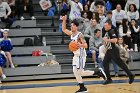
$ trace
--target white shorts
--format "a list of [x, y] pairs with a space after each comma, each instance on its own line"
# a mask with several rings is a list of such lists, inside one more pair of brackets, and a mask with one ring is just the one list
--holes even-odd
[[73, 58], [73, 62], [72, 60], [73, 64], [72, 65], [77, 67], [77, 69], [84, 69], [85, 67], [86, 57], [74, 56]]

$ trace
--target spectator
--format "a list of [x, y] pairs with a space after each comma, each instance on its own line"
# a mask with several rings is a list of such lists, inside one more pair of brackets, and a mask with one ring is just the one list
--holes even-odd
[[6, 0], [6, 1], [10, 7], [11, 9], [11, 13], [9, 17], [11, 18], [13, 22], [16, 21], [16, 13], [15, 0]]
[[17, 6], [18, 12], [17, 10], [18, 14], [18, 18], [19, 16], [21, 20], [22, 20], [26, 19], [23, 17], [24, 12], [26, 12], [30, 14], [32, 20], [36, 19], [34, 16], [34, 9], [32, 5], [32, 0], [20, 0], [22, 1], [18, 0], [17, 2]]
[[8, 4], [7, 2], [2, 2], [4, 1], [0, 0], [0, 18], [2, 22], [7, 23], [6, 26], [6, 28], [8, 28], [12, 25], [13, 21], [9, 18], [9, 16], [11, 13], [11, 9]]
[[127, 18], [126, 13], [125, 11], [121, 9], [121, 5], [119, 4], [117, 4], [116, 9], [112, 11], [113, 15], [114, 19], [115, 17], [116, 23], [122, 23], [122, 20]]
[[8, 66], [10, 63], [11, 67], [11, 68], [15, 68], [13, 63], [12, 60], [11, 54], [10, 51], [12, 50], [13, 46], [11, 42], [11, 40], [12, 39], [8, 38], [8, 33], [9, 32], [5, 31], [3, 33], [3, 38], [0, 39], [1, 47], [2, 49], [6, 54], [8, 62]]
[[[7, 58], [4, 51], [1, 50], [1, 46], [0, 49], [0, 75], [2, 78], [3, 79], [7, 78], [6, 77], [2, 69], [3, 65], [4, 67], [7, 60]], [[0, 82], [1, 84], [1, 79]]]
[[102, 22], [105, 18], [104, 14], [105, 10], [105, 2], [101, 0], [97, 0], [95, 3], [96, 9], [95, 11], [99, 13], [100, 23], [103, 28], [103, 25], [101, 24]]
[[130, 23], [131, 19], [133, 19], [138, 20], [139, 18], [139, 12], [138, 12], [135, 4], [130, 4], [129, 7], [129, 11], [127, 13], [128, 20]]
[[67, 2], [67, 0], [63, 0], [62, 5], [62, 9], [60, 13], [62, 13], [59, 15], [64, 15], [62, 16], [67, 15], [67, 13], [69, 10], [69, 6]]
[[134, 50], [137, 51], [138, 51], [138, 47], [140, 46], [140, 40], [139, 39], [140, 35], [139, 37], [140, 32], [140, 28], [137, 24], [136, 20], [134, 18], [133, 20], [132, 18], [130, 27], [131, 33], [132, 41], [134, 45]]
[[80, 4], [79, 0], [73, 0], [75, 1], [69, 0], [68, 1], [71, 7], [70, 16], [69, 14], [69, 19], [72, 20], [81, 18], [81, 12], [83, 11], [83, 7], [81, 3]]
[[89, 40], [89, 50], [90, 50], [92, 54], [92, 58], [95, 64], [96, 69], [98, 67], [97, 62], [96, 60], [98, 56], [97, 56], [99, 52], [99, 48], [102, 44], [103, 46], [103, 41], [101, 37], [101, 31], [98, 29], [97, 28], [94, 32], [94, 36], [93, 34], [92, 36]]
[[122, 25], [119, 26], [119, 36], [122, 37], [123, 37], [124, 41], [124, 43], [128, 45], [128, 49], [132, 51], [133, 51], [132, 46], [131, 36], [131, 32], [129, 27], [128, 24], [128, 20], [127, 19], [123, 19], [122, 21]]
[[124, 44], [123, 39], [124, 38], [120, 37], [119, 36], [117, 45], [118, 47], [120, 52], [120, 56], [121, 58], [127, 65], [128, 67], [129, 59], [129, 54], [128, 49], [128, 45]]
[[[89, 46], [89, 38], [91, 38], [94, 34], [95, 29], [100, 29], [101, 31], [101, 26], [97, 23], [96, 19], [92, 19], [91, 21], [91, 25], [87, 27], [84, 33], [84, 36], [87, 43]], [[102, 33], [101, 32], [101, 34], [102, 34]]]
[[85, 4], [83, 10], [85, 12], [87, 12], [87, 16], [89, 20], [92, 18], [92, 13], [93, 12], [89, 11], [89, 7], [88, 4]]
[[44, 12], [44, 15], [47, 16], [48, 10], [52, 5], [52, 2], [51, 4], [50, 0], [45, 1], [47, 0], [40, 0], [39, 3], [43, 12]]
[[104, 25], [104, 24], [109, 18], [112, 22], [112, 25], [116, 27], [116, 21], [114, 17], [112, 15], [112, 11], [108, 11], [107, 14], [106, 18], [103, 20], [101, 24]]
[[125, 7], [125, 10], [126, 12], [129, 11], [129, 5], [131, 4], [135, 4], [138, 10], [139, 10], [140, 4], [139, 0], [127, 0]]
[[125, 5], [127, 0], [110, 0], [110, 1], [113, 5], [112, 6], [112, 10], [114, 10], [118, 4], [120, 4], [122, 8], [123, 11], [125, 7]]
[[96, 20], [99, 25], [100, 22], [99, 13], [97, 12], [93, 12], [92, 17], [92, 19], [96, 19]]
[[[81, 29], [78, 30], [81, 31], [84, 34], [86, 28], [90, 25], [90, 20], [88, 19], [88, 15], [87, 12], [84, 11], [82, 12], [82, 20], [81, 23], [79, 24], [79, 26], [82, 26], [80, 27]], [[79, 27], [78, 28], [79, 28]]]

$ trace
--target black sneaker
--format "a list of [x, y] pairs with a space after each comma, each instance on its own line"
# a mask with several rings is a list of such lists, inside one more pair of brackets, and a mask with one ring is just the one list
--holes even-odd
[[106, 81], [102, 84], [105, 85], [112, 83], [112, 79], [109, 79], [105, 80]]
[[80, 89], [74, 93], [84, 93], [89, 91], [87, 89], [84, 85], [84, 83], [79, 84], [81, 83], [77, 84], [79, 85]]
[[98, 70], [97, 75], [99, 75], [101, 77], [105, 80], [107, 79], [106, 75], [103, 69], [101, 68], [99, 68], [99, 72]]
[[129, 75], [129, 84], [132, 84], [134, 80], [135, 75], [131, 75], [130, 77]]
[[83, 93], [88, 92], [87, 88], [86, 87], [82, 87], [84, 88], [81, 88], [77, 91], [74, 93]]

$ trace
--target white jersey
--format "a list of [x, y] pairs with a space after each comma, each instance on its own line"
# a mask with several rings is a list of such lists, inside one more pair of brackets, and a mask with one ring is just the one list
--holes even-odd
[[[86, 57], [86, 53], [85, 48], [79, 48], [78, 50], [73, 52], [74, 53], [73, 62], [73, 66], [76, 66], [76, 68], [81, 69], [83, 69], [85, 67]], [[72, 41], [76, 41], [77, 43], [79, 35], [83, 33], [79, 32], [78, 33], [78, 34], [74, 36], [72, 35], [71, 34], [71, 39]]]
[[[85, 48], [79, 48], [78, 50], [73, 52], [74, 54], [74, 56], [86, 57], [86, 53]], [[78, 33], [78, 34], [74, 36], [71, 35], [71, 39], [72, 41], [76, 41], [77, 42], [79, 35], [83, 33], [79, 32]]]
[[73, 1], [69, 0], [70, 6], [71, 4], [71, 9], [69, 17], [72, 21], [73, 20], [77, 18], [81, 18], [81, 13], [79, 7], [78, 9], [78, 4], [79, 6], [82, 10], [83, 12], [83, 7], [81, 3], [80, 2], [76, 3]]

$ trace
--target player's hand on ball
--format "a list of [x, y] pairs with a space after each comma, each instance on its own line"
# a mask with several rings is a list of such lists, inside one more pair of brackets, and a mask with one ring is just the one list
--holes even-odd
[[77, 43], [78, 48], [82, 47], [82, 44], [81, 43]]

